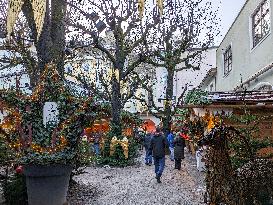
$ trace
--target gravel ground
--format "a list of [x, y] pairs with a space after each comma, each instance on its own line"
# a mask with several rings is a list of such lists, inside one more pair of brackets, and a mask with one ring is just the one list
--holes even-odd
[[134, 166], [123, 168], [113, 168], [108, 166], [102, 167], [90, 167], [85, 170], [87, 173], [81, 175], [74, 178], [78, 183], [71, 188], [69, 195], [69, 199], [70, 205], [149, 205], [153, 204], [162, 205], [199, 205], [203, 204], [204, 182], [204, 173], [197, 172], [195, 158], [185, 150], [185, 160], [182, 161], [182, 170], [174, 170], [174, 162], [170, 161], [168, 157], [166, 159], [166, 165], [162, 177], [162, 183], [158, 184], [156, 181], [154, 171], [154, 166], [148, 166], [144, 164], [144, 152], [138, 160], [140, 162]]

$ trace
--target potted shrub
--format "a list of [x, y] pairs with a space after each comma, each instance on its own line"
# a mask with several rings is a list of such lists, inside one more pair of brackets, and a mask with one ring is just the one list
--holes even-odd
[[66, 201], [66, 194], [68, 189], [69, 179], [77, 154], [81, 134], [85, 125], [94, 121], [98, 114], [103, 115], [105, 109], [95, 103], [92, 98], [84, 99], [80, 99], [72, 96], [70, 92], [66, 89], [63, 82], [57, 72], [54, 65], [48, 65], [42, 75], [37, 87], [35, 88], [30, 96], [25, 95], [18, 91], [12, 91], [8, 90], [0, 91], [0, 98], [7, 109], [8, 116], [6, 116], [4, 122], [0, 125], [1, 132], [5, 134], [7, 142], [10, 148], [16, 150], [19, 158], [20, 164], [24, 165], [24, 172], [26, 179], [29, 205], [45, 204], [58, 205], [63, 205]]

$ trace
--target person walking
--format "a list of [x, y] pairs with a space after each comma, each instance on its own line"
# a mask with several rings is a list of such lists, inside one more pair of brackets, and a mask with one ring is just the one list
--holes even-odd
[[160, 128], [158, 126], [154, 135], [151, 140], [151, 144], [149, 149], [153, 156], [154, 160], [155, 170], [156, 178], [158, 183], [162, 183], [160, 179], [162, 175], [165, 165], [165, 148], [169, 147], [168, 146], [168, 143], [166, 139], [161, 132]]
[[184, 151], [185, 143], [185, 139], [178, 134], [174, 140], [174, 155], [175, 165], [175, 169], [181, 170], [181, 162], [183, 158], [184, 160]]
[[151, 143], [152, 137], [151, 133], [147, 133], [144, 137], [144, 141], [145, 155], [145, 164], [147, 165], [151, 165], [152, 163], [152, 155], [149, 150]]
[[168, 142], [169, 146], [170, 154], [170, 160], [173, 161], [174, 161], [174, 136], [171, 130], [167, 137]]

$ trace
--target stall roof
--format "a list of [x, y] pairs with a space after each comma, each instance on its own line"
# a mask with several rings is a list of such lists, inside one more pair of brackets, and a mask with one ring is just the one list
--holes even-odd
[[211, 68], [207, 73], [201, 82], [198, 87], [199, 89], [201, 87], [209, 81], [212, 77], [216, 75], [217, 71], [217, 68]]
[[252, 103], [273, 102], [273, 91], [240, 91], [238, 92], [212, 92], [208, 94], [207, 98], [213, 102], [214, 103], [215, 102], [230, 103], [228, 102], [235, 103], [235, 102], [242, 103]]
[[211, 101], [211, 104], [199, 105], [182, 105], [176, 107], [180, 108], [212, 108], [237, 108], [241, 107], [243, 108], [245, 106], [249, 108], [273, 108], [273, 91], [242, 91], [238, 92], [210, 92], [206, 98]]

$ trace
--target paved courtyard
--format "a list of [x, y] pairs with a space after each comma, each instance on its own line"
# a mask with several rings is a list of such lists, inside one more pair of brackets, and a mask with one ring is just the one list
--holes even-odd
[[166, 166], [162, 178], [162, 184], [157, 184], [154, 173], [154, 166], [148, 166], [143, 163], [143, 154], [139, 159], [139, 163], [135, 166], [124, 168], [112, 168], [108, 166], [102, 167], [89, 167], [84, 171], [88, 172], [74, 178], [80, 184], [74, 189], [72, 188], [70, 192], [70, 204], [75, 205], [145, 205], [155, 204], [162, 205], [198, 205], [203, 204], [204, 182], [204, 173], [197, 172], [195, 160], [186, 150], [185, 159], [182, 164], [182, 170], [174, 170], [174, 163], [168, 159], [166, 161]]

